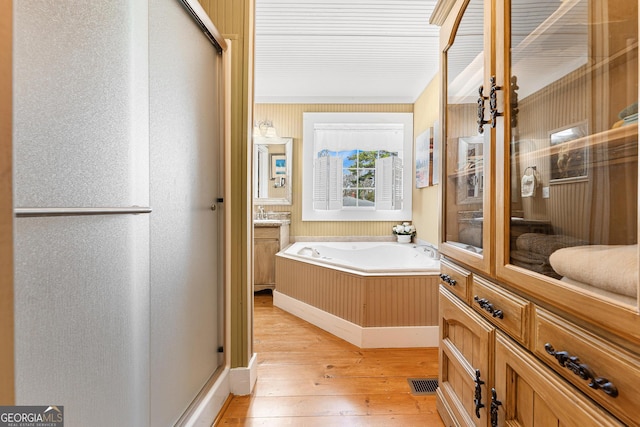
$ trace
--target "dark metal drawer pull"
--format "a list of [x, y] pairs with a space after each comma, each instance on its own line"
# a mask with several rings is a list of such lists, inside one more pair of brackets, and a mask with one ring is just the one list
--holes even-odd
[[545, 343], [545, 349], [549, 355], [554, 356], [562, 367], [565, 367], [584, 380], [590, 380], [588, 386], [597, 390], [599, 389], [608, 395], [614, 398], [618, 396], [618, 391], [614, 384], [604, 377], [596, 377], [594, 372], [586, 364], [580, 363], [578, 356], [570, 356], [568, 352], [564, 351], [557, 352], [550, 343]]
[[455, 286], [457, 283], [455, 279], [453, 279], [448, 275], [444, 274], [440, 274], [440, 278], [446, 283], [451, 286]]
[[486, 311], [490, 313], [494, 317], [496, 317], [502, 319], [504, 318], [504, 314], [502, 310], [496, 309], [494, 308], [493, 304], [488, 301], [488, 300], [484, 298], [480, 299], [477, 295], [475, 296], [474, 297], [474, 301], [482, 308]]

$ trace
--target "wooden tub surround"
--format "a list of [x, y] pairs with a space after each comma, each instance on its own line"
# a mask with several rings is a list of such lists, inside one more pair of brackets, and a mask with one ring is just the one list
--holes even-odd
[[276, 288], [273, 293], [275, 305], [353, 344], [365, 348], [438, 347], [438, 284], [439, 278], [437, 273], [408, 275], [364, 275], [342, 269], [334, 269], [276, 255]]

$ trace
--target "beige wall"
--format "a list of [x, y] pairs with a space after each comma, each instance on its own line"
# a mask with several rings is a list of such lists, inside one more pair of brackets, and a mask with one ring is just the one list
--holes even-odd
[[292, 189], [293, 197], [291, 206], [265, 206], [265, 210], [280, 211], [291, 211], [291, 220], [290, 235], [294, 238], [298, 237], [337, 236], [392, 236], [391, 226], [396, 222], [372, 221], [353, 222], [355, 221], [342, 222], [302, 221], [302, 156], [303, 112], [413, 112], [413, 104], [256, 104], [254, 111], [255, 117], [260, 120], [266, 119], [271, 120], [280, 137], [293, 137], [293, 172]]
[[12, 2], [0, 2], [0, 273], [0, 393], [0, 405], [14, 405], [14, 369], [13, 294], [13, 233], [12, 228], [13, 218], [12, 193], [12, 71]]
[[[417, 237], [437, 246], [438, 242], [439, 213], [438, 200], [438, 193], [439, 185], [431, 186], [418, 189], [414, 185], [413, 192], [413, 209], [412, 214], [414, 223], [418, 232]], [[439, 118], [439, 112], [440, 76], [436, 75], [428, 85], [416, 101], [414, 105], [414, 136], [417, 136], [427, 129], [434, 126], [434, 124]]]
[[232, 51], [231, 78], [231, 164], [229, 172], [232, 198], [224, 202], [231, 204], [231, 232], [234, 237], [226, 255], [231, 259], [230, 295], [231, 303], [231, 347], [230, 351], [231, 367], [242, 367], [247, 366], [252, 353], [251, 322], [252, 300], [248, 284], [252, 283], [251, 262], [251, 247], [248, 243], [252, 238], [250, 220], [251, 201], [249, 197], [248, 143], [249, 125], [252, 121], [252, 83], [253, 77], [252, 54], [253, 0], [198, 0], [224, 38], [231, 40]]
[[[302, 208], [302, 172], [301, 168], [302, 156], [303, 112], [414, 112], [414, 138], [425, 130], [433, 126], [439, 115], [439, 79], [437, 75], [419, 97], [414, 105], [408, 104], [256, 104], [254, 110], [255, 118], [272, 120], [280, 137], [293, 137], [293, 200], [291, 206], [265, 206], [266, 210], [281, 211], [291, 211], [292, 221], [290, 231], [292, 237], [335, 236], [391, 236], [391, 227], [396, 222], [301, 222]], [[413, 181], [413, 206], [412, 217], [417, 229], [417, 237], [437, 245], [438, 233], [438, 186], [416, 189]]]

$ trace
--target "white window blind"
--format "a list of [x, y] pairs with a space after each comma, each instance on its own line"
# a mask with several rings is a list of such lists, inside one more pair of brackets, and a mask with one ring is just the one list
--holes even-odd
[[411, 184], [413, 169], [413, 118], [411, 113], [303, 113], [304, 130], [303, 139], [303, 162], [302, 221], [398, 221], [411, 219]]
[[356, 149], [364, 151], [374, 151], [381, 150], [393, 152], [402, 151], [403, 147], [404, 127], [402, 124], [390, 123], [339, 123], [335, 124], [329, 123], [319, 123], [314, 128], [314, 150], [316, 153], [325, 150], [333, 152], [346, 151]]
[[313, 205], [314, 209], [323, 210], [336, 210], [342, 208], [342, 170], [341, 159], [335, 157], [326, 156], [315, 159], [314, 164]]
[[403, 172], [402, 160], [395, 156], [377, 159], [376, 164], [376, 184], [375, 191], [376, 209], [381, 210], [400, 210], [402, 207], [402, 170]]

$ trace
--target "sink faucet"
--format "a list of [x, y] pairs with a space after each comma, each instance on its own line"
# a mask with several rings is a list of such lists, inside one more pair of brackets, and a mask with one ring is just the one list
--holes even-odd
[[266, 219], [266, 215], [263, 206], [258, 206], [258, 210], [257, 219]]

